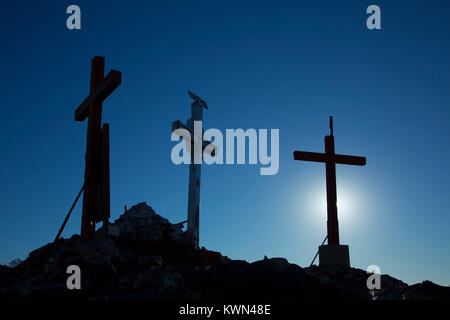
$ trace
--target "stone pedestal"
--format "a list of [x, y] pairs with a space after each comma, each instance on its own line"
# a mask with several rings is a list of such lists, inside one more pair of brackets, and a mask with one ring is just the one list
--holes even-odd
[[319, 247], [319, 267], [331, 266], [335, 266], [350, 267], [349, 249], [348, 245], [323, 245]]

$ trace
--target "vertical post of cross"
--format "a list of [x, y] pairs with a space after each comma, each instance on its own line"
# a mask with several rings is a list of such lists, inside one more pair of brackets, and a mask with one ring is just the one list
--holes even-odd
[[82, 238], [86, 238], [90, 239], [94, 237], [95, 229], [95, 221], [97, 206], [97, 198], [99, 175], [101, 132], [102, 101], [94, 100], [94, 91], [97, 86], [104, 78], [104, 65], [105, 61], [104, 57], [97, 56], [92, 59], [91, 66], [90, 97], [89, 95], [91, 107], [89, 108], [87, 136], [86, 158], [85, 177], [85, 190], [83, 196], [83, 204], [82, 223], [81, 234]]
[[[188, 203], [188, 214], [187, 233], [191, 236], [195, 246], [199, 246], [199, 222], [200, 200], [201, 163], [201, 160], [199, 164], [197, 159], [202, 159], [202, 141], [197, 135], [193, 134], [193, 143], [191, 143], [191, 161], [189, 169], [189, 180]], [[191, 132], [195, 134], [194, 126], [196, 121], [202, 121], [203, 111], [203, 107], [195, 100], [191, 105], [191, 117], [188, 121], [188, 127]]]
[[104, 123], [101, 130], [101, 177], [99, 186], [98, 191], [98, 202], [99, 217], [101, 217], [103, 221], [103, 227], [107, 234], [108, 233], [108, 229], [110, 213], [110, 159], [109, 157], [110, 153], [109, 130], [109, 123]]
[[336, 178], [336, 167], [334, 158], [335, 154], [334, 138], [333, 131], [333, 121], [331, 116], [330, 119], [330, 135], [324, 137], [325, 143], [325, 153], [329, 159], [326, 163], [326, 179], [327, 201], [327, 224], [328, 240], [328, 244], [333, 245], [339, 245], [339, 233], [337, 213], [337, 201]]

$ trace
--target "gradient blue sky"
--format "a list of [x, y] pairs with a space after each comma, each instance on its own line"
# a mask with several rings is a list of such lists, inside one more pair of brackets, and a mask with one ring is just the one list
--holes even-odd
[[[367, 156], [367, 167], [338, 166], [337, 170], [341, 242], [350, 245], [351, 265], [363, 269], [372, 264], [380, 265], [382, 272], [412, 283], [427, 279], [450, 286], [449, 186], [450, 176], [450, 89], [450, 3], [445, 1], [314, 1], [307, 2], [253, 1], [176, 1], [78, 1], [3, 2], [1, 10], [0, 84], [2, 101], [0, 164], [0, 262], [5, 263], [17, 257], [25, 258], [31, 250], [52, 241], [82, 183], [87, 123], [74, 122], [74, 110], [89, 93], [90, 59], [95, 55], [106, 56], [106, 72], [113, 68], [123, 72], [123, 83], [104, 104], [103, 121], [111, 124], [111, 221], [123, 213], [123, 207], [145, 201], [160, 214], [174, 222], [186, 220], [188, 167], [174, 165], [169, 158], [174, 143], [170, 141], [171, 121], [189, 116], [191, 100], [185, 92], [190, 89], [205, 99], [210, 107], [204, 114], [205, 128], [280, 128], [280, 170], [276, 176], [260, 176], [257, 165], [204, 166], [202, 174], [201, 215], [201, 244], [236, 259], [257, 260], [265, 256], [281, 256], [302, 266], [308, 265], [326, 234], [325, 189], [325, 170], [322, 164], [293, 161], [293, 150], [323, 151], [323, 135], [328, 134], [328, 115], [335, 116], [336, 152]], [[67, 7], [78, 3], [82, 12], [82, 30], [69, 32], [65, 25]], [[366, 8], [371, 4], [380, 5], [382, 13], [382, 31], [366, 30]], [[80, 230], [81, 203], [76, 208], [63, 234], [66, 238]]]

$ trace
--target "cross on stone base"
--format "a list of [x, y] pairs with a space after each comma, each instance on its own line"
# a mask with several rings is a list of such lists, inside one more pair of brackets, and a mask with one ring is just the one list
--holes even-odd
[[298, 151], [294, 151], [294, 160], [310, 161], [317, 162], [322, 162], [326, 164], [326, 178], [327, 200], [327, 225], [328, 245], [319, 246], [319, 262], [320, 266], [334, 265], [345, 266], [350, 266], [348, 245], [340, 245], [339, 238], [339, 232], [337, 210], [336, 170], [336, 164], [342, 164], [363, 166], [366, 165], [366, 158], [364, 157], [343, 155], [335, 154], [335, 148], [333, 130], [333, 118], [330, 116], [330, 135], [325, 136], [325, 153], [321, 153]]

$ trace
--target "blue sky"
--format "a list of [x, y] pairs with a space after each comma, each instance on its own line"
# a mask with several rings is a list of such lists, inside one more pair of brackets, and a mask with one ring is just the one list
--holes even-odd
[[[2, 100], [0, 167], [0, 262], [5, 263], [17, 257], [25, 258], [30, 251], [52, 241], [82, 183], [87, 123], [74, 122], [74, 110], [89, 93], [90, 61], [94, 55], [106, 56], [106, 72], [115, 68], [123, 73], [122, 84], [103, 105], [103, 121], [110, 123], [111, 149], [111, 221], [123, 213], [123, 207], [146, 201], [158, 213], [175, 223], [186, 219], [188, 166], [174, 166], [169, 157], [175, 143], [170, 141], [171, 121], [186, 120], [190, 111], [188, 88], [206, 100], [210, 108], [204, 114], [204, 128], [275, 128], [280, 130], [280, 169], [276, 176], [260, 176], [259, 165], [228, 165], [204, 166], [202, 176], [200, 231], [201, 245], [236, 259], [257, 260], [265, 256], [281, 256], [302, 266], [308, 265], [326, 234], [325, 171], [322, 164], [293, 161], [293, 150], [323, 151], [323, 136], [328, 134], [328, 116], [334, 115], [337, 153], [367, 156], [366, 167], [338, 166], [337, 176], [341, 242], [349, 245], [352, 266], [364, 269], [373, 264], [379, 265], [382, 271], [411, 284], [427, 279], [443, 285], [450, 285], [449, 187], [450, 175], [449, 121], [450, 111], [450, 4], [442, 1], [354, 1], [281, 2], [277, 1], [176, 1], [130, 1], [119, 3], [108, 1], [18, 1], [2, 5], [0, 34], [3, 44], [0, 52]], [[66, 28], [66, 9], [72, 3], [81, 7], [82, 29], [74, 32]], [[381, 7], [382, 30], [371, 31], [366, 28], [366, 9], [372, 3]], [[66, 238], [80, 231], [81, 203], [76, 208], [63, 234]]]

